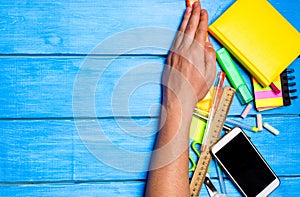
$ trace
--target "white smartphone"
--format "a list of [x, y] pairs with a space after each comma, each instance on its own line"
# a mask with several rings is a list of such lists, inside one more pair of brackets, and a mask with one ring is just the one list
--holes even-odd
[[255, 197], [253, 196], [261, 197], [266, 196], [269, 194], [279, 186], [280, 182], [279, 178], [278, 178], [246, 135], [239, 127], [235, 127], [232, 131], [227, 134], [221, 139], [213, 146], [211, 151], [213, 156], [228, 175], [233, 182], [240, 191], [243, 196], [250, 197]]

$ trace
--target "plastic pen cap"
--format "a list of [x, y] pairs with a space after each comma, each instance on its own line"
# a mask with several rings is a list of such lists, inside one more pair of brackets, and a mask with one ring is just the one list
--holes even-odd
[[236, 89], [237, 91], [237, 95], [242, 104], [244, 104], [248, 103], [253, 100], [253, 97], [248, 88], [246, 84], [244, 84], [242, 85]]
[[244, 104], [248, 103], [253, 100], [253, 97], [250, 91], [241, 75], [226, 49], [222, 48], [223, 49], [218, 50], [216, 54], [217, 55], [217, 59], [220, 65], [225, 72], [227, 76], [229, 81], [237, 93], [237, 96], [241, 103]]

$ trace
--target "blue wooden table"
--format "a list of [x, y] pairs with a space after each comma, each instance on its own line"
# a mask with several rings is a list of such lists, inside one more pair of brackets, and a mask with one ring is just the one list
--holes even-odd
[[[185, 2], [181, 0], [148, 1], [144, 0], [137, 1], [85, 0], [66, 1], [62, 0], [17, 1], [1, 0], [0, 5], [0, 82], [0, 196], [142, 196], [146, 181], [148, 163], [158, 126], [161, 94], [160, 89], [160, 79], [167, 52], [180, 21], [185, 7]], [[282, 185], [270, 196], [299, 196], [300, 180], [300, 150], [299, 146], [300, 108], [300, 99], [292, 101], [291, 106], [263, 112], [263, 119], [281, 131], [279, 135], [275, 136], [265, 130], [258, 133], [247, 133], [262, 154], [280, 178]], [[300, 0], [286, 1], [282, 0], [270, 0], [271, 4], [300, 32]], [[210, 23], [223, 13], [233, 2], [233, 0], [202, 0], [202, 6], [209, 11]], [[244, 108], [235, 97], [229, 114], [232, 118], [239, 119], [239, 115]], [[289, 68], [294, 68], [298, 90], [300, 91], [300, 60], [298, 57]], [[225, 185], [229, 196], [240, 196], [229, 180], [225, 178]], [[244, 122], [254, 125], [256, 111], [252, 110]], [[219, 189], [216, 172], [212, 169], [210, 173], [214, 183]], [[240, 68], [248, 84], [251, 85], [248, 73]], [[222, 47], [212, 39], [215, 49]], [[200, 196], [207, 196], [207, 191], [203, 189]]]

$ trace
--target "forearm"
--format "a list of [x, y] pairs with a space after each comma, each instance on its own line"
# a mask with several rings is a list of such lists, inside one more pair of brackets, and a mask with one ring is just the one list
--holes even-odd
[[189, 196], [188, 162], [189, 146], [189, 129], [192, 117], [192, 113], [197, 101], [201, 100], [205, 96], [213, 82], [215, 77], [215, 65], [216, 61], [215, 52], [210, 42], [206, 42], [207, 32], [208, 16], [206, 11], [201, 9], [199, 2], [196, 2], [192, 8], [187, 8], [175, 39], [172, 45], [163, 74], [162, 83], [165, 87], [163, 94], [163, 105], [161, 113], [161, 122], [156, 144], [152, 156], [146, 192], [146, 196]]
[[183, 105], [178, 103], [165, 104], [161, 114], [161, 129], [158, 134], [157, 141], [153, 155], [146, 193], [147, 196], [165, 196], [166, 194], [169, 196], [189, 196], [189, 184], [188, 169], [189, 165], [188, 161], [189, 151], [189, 130], [194, 104], [185, 104]]

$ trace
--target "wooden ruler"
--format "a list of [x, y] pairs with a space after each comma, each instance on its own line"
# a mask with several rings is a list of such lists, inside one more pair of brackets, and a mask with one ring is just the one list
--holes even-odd
[[235, 93], [235, 89], [234, 89], [230, 87], [226, 86], [223, 91], [220, 101], [213, 119], [211, 129], [207, 132], [209, 132], [207, 140], [207, 145], [206, 149], [202, 152], [201, 153], [195, 170], [192, 179], [190, 183], [190, 196], [193, 197], [197, 197], [199, 194], [205, 178], [209, 165], [211, 158], [211, 156], [210, 151], [212, 146], [219, 140], [222, 129], [232, 102]]

